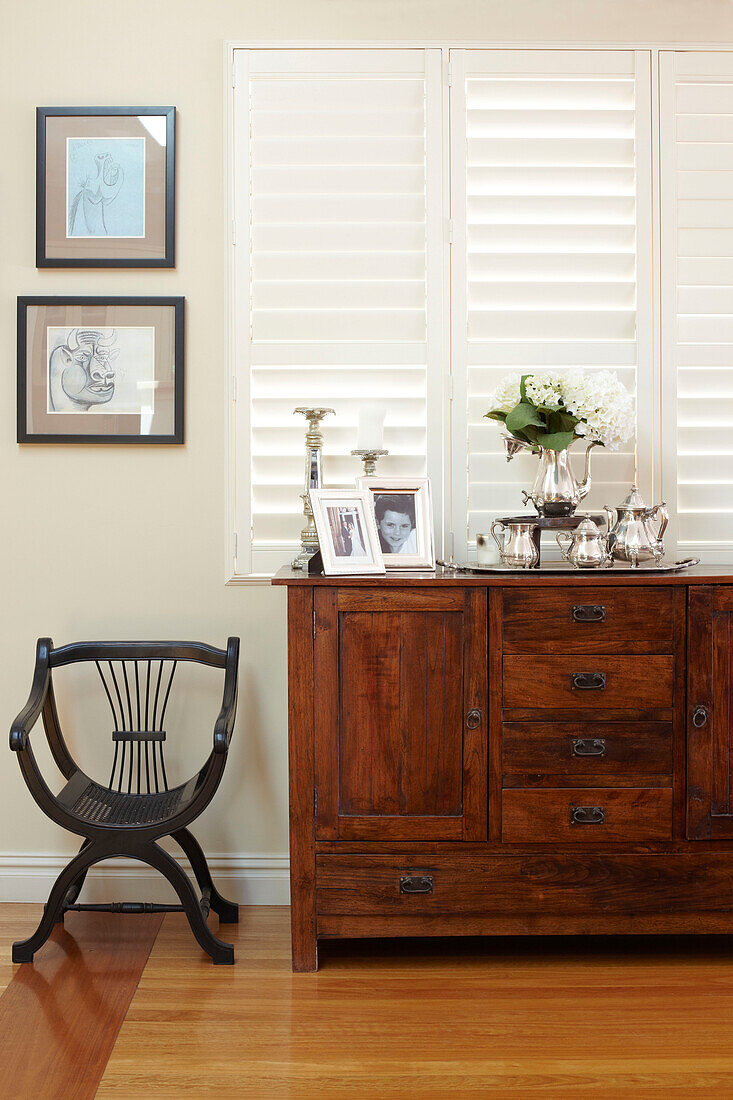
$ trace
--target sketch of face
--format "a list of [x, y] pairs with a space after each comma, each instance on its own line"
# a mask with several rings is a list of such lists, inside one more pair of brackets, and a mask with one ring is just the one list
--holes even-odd
[[379, 530], [383, 538], [388, 545], [390, 553], [399, 553], [403, 545], [412, 531], [412, 523], [408, 514], [390, 510], [386, 510], [383, 516], [379, 521]]
[[118, 339], [114, 329], [109, 337], [104, 337], [102, 332], [94, 330], [72, 330], [65, 344], [54, 349], [51, 355], [49, 365], [52, 407], [54, 411], [88, 411], [92, 406], [108, 403], [115, 394], [115, 370], [113, 363], [120, 351], [110, 346]]

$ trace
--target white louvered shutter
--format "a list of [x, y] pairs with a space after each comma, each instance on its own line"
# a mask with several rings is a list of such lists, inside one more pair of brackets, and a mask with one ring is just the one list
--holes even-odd
[[[495, 383], [508, 372], [528, 373], [541, 367], [612, 368], [650, 413], [640, 418], [638, 443], [641, 489], [651, 493], [651, 282], [650, 57], [648, 51], [485, 50], [452, 50], [451, 125], [451, 195], [454, 232], [452, 255], [452, 358], [455, 377], [453, 419], [454, 528], [458, 555], [474, 552], [476, 531], [486, 532], [495, 516], [522, 512], [520, 490], [531, 486], [538, 460], [520, 454], [507, 465], [499, 425], [483, 418]], [[633, 440], [618, 453], [593, 452], [593, 489], [583, 508], [617, 503], [625, 494], [634, 474]], [[573, 447], [575, 474], [582, 475], [582, 446]], [[645, 300], [638, 301], [637, 285], [644, 286]]]
[[729, 560], [733, 542], [733, 54], [717, 52], [661, 52], [660, 61], [661, 216], [662, 220], [663, 492], [673, 510], [671, 533], [677, 540], [680, 553], [702, 552], [708, 561]]
[[[237, 395], [237, 526], [240, 537], [239, 572], [269, 573], [294, 557], [302, 525], [305, 420], [292, 414], [297, 405], [327, 405], [337, 413], [324, 421], [324, 481], [330, 486], [352, 485], [362, 466], [349, 452], [355, 447], [359, 402], [375, 398], [386, 402], [385, 444], [391, 455], [378, 466], [383, 475], [439, 473], [440, 463], [441, 286], [442, 282], [440, 51], [415, 49], [319, 50], [237, 50], [235, 116], [237, 361], [249, 393]], [[428, 452], [429, 405], [435, 394], [438, 432], [434, 447]], [[246, 562], [241, 543], [251, 535], [251, 561]], [[434, 273], [437, 289], [428, 285], [428, 270]]]

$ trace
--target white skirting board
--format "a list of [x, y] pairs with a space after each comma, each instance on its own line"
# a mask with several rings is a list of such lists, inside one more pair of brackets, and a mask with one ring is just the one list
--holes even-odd
[[[258, 905], [289, 905], [289, 860], [287, 856], [269, 856], [238, 854], [215, 854], [207, 857], [215, 884], [224, 896], [241, 904]], [[91, 868], [79, 901], [93, 903], [117, 901], [166, 902], [178, 902], [171, 888], [158, 872], [138, 861], [126, 859], [111, 859]], [[56, 878], [73, 854], [30, 854], [20, 855], [0, 853], [0, 902], [45, 902]], [[190, 867], [185, 859], [179, 858], [180, 865], [190, 875]]]

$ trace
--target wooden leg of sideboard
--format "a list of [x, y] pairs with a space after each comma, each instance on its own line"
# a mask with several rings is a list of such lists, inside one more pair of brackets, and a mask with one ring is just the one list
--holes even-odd
[[313, 586], [292, 586], [288, 591], [289, 759], [290, 811], [290, 868], [291, 902], [292, 966], [294, 972], [313, 972], [317, 970], [315, 850], [314, 764], [313, 745]]

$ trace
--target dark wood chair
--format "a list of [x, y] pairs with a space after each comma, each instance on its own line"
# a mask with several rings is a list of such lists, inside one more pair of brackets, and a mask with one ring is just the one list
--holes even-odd
[[[80, 850], [60, 874], [51, 891], [41, 922], [31, 938], [13, 943], [13, 962], [28, 962], [49, 937], [54, 925], [69, 910], [97, 910], [126, 913], [184, 911], [199, 943], [216, 964], [234, 963], [233, 946], [218, 939], [206, 924], [211, 908], [225, 924], [238, 922], [238, 906], [222, 897], [214, 886], [204, 853], [187, 826], [209, 805], [223, 775], [236, 714], [239, 638], [229, 638], [226, 651], [196, 642], [80, 642], [54, 649], [50, 638], [37, 642], [35, 671], [29, 700], [10, 728], [10, 748], [15, 751], [28, 788], [42, 811], [62, 827], [85, 838]], [[184, 784], [169, 788], [165, 763], [165, 717], [178, 662], [191, 662], [224, 670], [223, 702], [213, 730], [213, 747], [201, 770]], [[94, 662], [112, 714], [113, 761], [108, 786], [93, 780], [75, 763], [64, 740], [54, 697], [52, 669], [78, 662]], [[76, 904], [89, 867], [103, 860], [118, 856], [135, 858], [157, 869], [170, 881], [182, 904], [160, 905], [148, 903]], [[52, 756], [67, 782], [57, 796], [48, 788], [31, 749], [30, 732], [41, 714]], [[200, 899], [185, 871], [157, 842], [169, 835], [180, 845], [189, 861], [201, 893]]]

